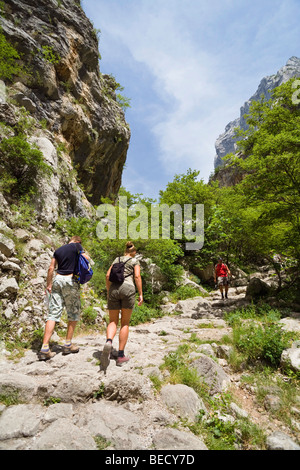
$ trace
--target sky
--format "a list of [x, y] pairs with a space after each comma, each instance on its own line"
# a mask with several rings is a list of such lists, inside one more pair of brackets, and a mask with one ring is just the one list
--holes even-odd
[[158, 199], [160, 190], [164, 190], [177, 174], [185, 174], [189, 168], [200, 171], [199, 178], [207, 182], [214, 169], [215, 141], [224, 131], [226, 124], [240, 116], [240, 108], [255, 92], [262, 78], [274, 74], [293, 56], [300, 57], [300, 0], [81, 0], [83, 10], [99, 32], [100, 72], [107, 74], [112, 74], [124, 89], [121, 93], [131, 100], [125, 116], [131, 130], [131, 137], [126, 164], [122, 178], [122, 185], [133, 194], [141, 193], [146, 197]]

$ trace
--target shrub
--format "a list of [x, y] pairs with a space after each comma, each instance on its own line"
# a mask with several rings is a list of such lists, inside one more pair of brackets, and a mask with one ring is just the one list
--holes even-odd
[[82, 322], [87, 325], [94, 325], [97, 317], [97, 311], [91, 306], [87, 307], [82, 311]]
[[197, 289], [191, 286], [187, 285], [183, 285], [179, 287], [172, 293], [171, 297], [171, 301], [175, 303], [179, 300], [183, 300], [197, 296], [201, 296], [201, 292]]
[[42, 152], [37, 148], [29, 144], [23, 135], [18, 135], [13, 137], [4, 138], [0, 144], [0, 153], [1, 161], [0, 165], [1, 175], [1, 188], [4, 192], [9, 193], [13, 196], [20, 196], [36, 192], [37, 177], [39, 173], [51, 175], [51, 167], [45, 163]]
[[145, 304], [142, 304], [142, 305], [138, 307], [137, 305], [134, 307], [130, 321], [130, 325], [134, 325], [133, 326], [137, 325], [141, 323], [145, 323], [149, 321], [153, 318], [158, 318], [164, 315], [159, 310], [150, 307]]
[[251, 321], [251, 323], [245, 325], [241, 325], [235, 328], [233, 333], [234, 337], [234, 342], [237, 349], [244, 354], [245, 354], [250, 362], [255, 362], [259, 360], [263, 361], [269, 365], [276, 367], [279, 365], [281, 355], [283, 350], [288, 347], [288, 343], [287, 336], [278, 323], [273, 322], [259, 325], [257, 322]]
[[16, 49], [9, 43], [5, 37], [0, 26], [0, 79], [6, 79], [11, 80], [14, 75], [19, 75], [24, 73], [23, 69], [18, 63], [20, 56]]

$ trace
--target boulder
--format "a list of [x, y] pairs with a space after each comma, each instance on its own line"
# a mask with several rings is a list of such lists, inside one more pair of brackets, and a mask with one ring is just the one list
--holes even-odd
[[204, 404], [197, 394], [192, 388], [182, 384], [178, 384], [174, 385], [168, 384], [163, 387], [161, 391], [161, 395], [162, 399], [168, 408], [176, 414], [181, 418], [185, 418], [193, 422], [196, 421], [200, 410], [206, 411]]
[[291, 370], [299, 374], [300, 370], [300, 341], [297, 341], [292, 344], [292, 347], [283, 351], [281, 357], [280, 364], [283, 370]]
[[7, 225], [4, 221], [0, 220], [0, 231], [2, 231], [10, 233], [12, 232], [12, 229], [9, 227]]
[[154, 445], [156, 450], [208, 450], [206, 446], [201, 439], [198, 438], [193, 434], [177, 429], [167, 428], [154, 435], [153, 440]]
[[13, 254], [15, 250], [15, 245], [13, 241], [1, 233], [0, 234], [0, 252], [1, 252], [7, 257], [11, 257]]
[[21, 270], [20, 266], [19, 266], [15, 263], [8, 260], [1, 265], [1, 269], [7, 271], [20, 272]]
[[277, 431], [268, 436], [266, 441], [267, 449], [270, 450], [300, 450], [300, 446], [288, 435], [282, 432]]
[[90, 432], [94, 436], [99, 436], [114, 444], [116, 448], [125, 450], [138, 448], [140, 447], [139, 438], [141, 427], [141, 422], [139, 417], [133, 412], [114, 402], [113, 403], [109, 403], [104, 400], [100, 400], [99, 402], [88, 405], [79, 413], [77, 425], [82, 429]]
[[269, 284], [268, 284], [263, 280], [257, 277], [252, 277], [254, 278], [251, 278], [247, 287], [246, 294], [247, 297], [256, 298], [262, 297], [270, 294], [271, 292], [271, 288]]
[[151, 285], [153, 294], [154, 293], [158, 293], [162, 291], [164, 286], [168, 280], [166, 276], [164, 275], [159, 267], [148, 258], [145, 258], [141, 255], [137, 255], [136, 257], [139, 261], [143, 270], [147, 273], [149, 277], [149, 281]]
[[184, 315], [191, 316], [189, 317], [196, 318], [201, 318], [201, 314], [203, 310], [209, 310], [211, 307], [211, 302], [210, 302], [204, 298], [199, 296], [198, 296], [191, 299], [181, 300], [176, 304], [175, 311], [180, 312]]
[[208, 387], [209, 394], [214, 395], [223, 391], [226, 390], [230, 383], [230, 378], [224, 371], [222, 367], [217, 364], [214, 360], [204, 354], [200, 354], [200, 355], [196, 360], [191, 363], [192, 368], [196, 369], [198, 375], [203, 379], [205, 383]]
[[27, 403], [31, 401], [35, 395], [37, 389], [36, 382], [30, 377], [24, 374], [17, 372], [13, 372], [11, 373], [6, 373], [0, 374], [0, 395], [5, 396], [12, 397], [10, 396], [17, 397], [21, 401]]
[[21, 438], [33, 436], [37, 433], [43, 416], [45, 412], [45, 408], [41, 405], [23, 404], [21, 405], [16, 405], [7, 407], [0, 416], [0, 441], [15, 438]]
[[6, 278], [1, 280], [0, 289], [0, 297], [8, 297], [17, 293], [19, 289], [18, 283], [17, 282], [15, 278]]
[[66, 373], [56, 377], [56, 383], [52, 380], [45, 381], [38, 387], [37, 394], [40, 398], [45, 398], [54, 397], [64, 403], [85, 402], [92, 397], [99, 390], [99, 380], [96, 372], [93, 374], [86, 374], [78, 372], [76, 375], [70, 375]]
[[151, 391], [150, 382], [139, 375], [131, 373], [120, 376], [113, 380], [110, 380], [105, 387], [104, 392], [104, 396], [107, 400], [120, 402], [124, 402], [132, 400], [143, 400], [151, 397]]
[[96, 443], [91, 434], [75, 425], [70, 419], [65, 418], [61, 418], [52, 423], [43, 431], [39, 434], [31, 450], [97, 450]]
[[15, 230], [15, 235], [21, 242], [25, 242], [29, 240], [30, 239], [30, 235], [26, 230], [19, 228]]

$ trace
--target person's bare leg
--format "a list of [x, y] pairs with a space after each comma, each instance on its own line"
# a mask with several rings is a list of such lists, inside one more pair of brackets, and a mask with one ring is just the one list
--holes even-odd
[[119, 320], [119, 310], [109, 310], [109, 323], [107, 329], [106, 336], [107, 334], [107, 340], [104, 346], [101, 356], [100, 361], [102, 369], [106, 371], [107, 368], [110, 362], [110, 356], [112, 348], [112, 342], [116, 334]]
[[51, 359], [56, 353], [50, 351], [49, 344], [52, 335], [55, 327], [55, 323], [57, 323], [53, 320], [47, 320], [44, 333], [43, 342], [41, 349], [39, 353], [39, 360], [44, 360]]
[[49, 320], [46, 322], [44, 335], [43, 340], [43, 344], [49, 344], [49, 342], [53, 333], [55, 327], [55, 323], [57, 323], [53, 320]]
[[110, 310], [109, 313], [109, 324], [107, 328], [107, 339], [109, 339], [113, 340], [113, 339], [115, 336], [117, 331], [117, 327], [119, 322], [119, 310]]
[[122, 309], [121, 320], [121, 326], [119, 334], [119, 350], [123, 350], [124, 351], [128, 338], [129, 334], [129, 324], [132, 312], [132, 309]]
[[77, 322], [78, 321], [69, 321], [68, 323], [67, 330], [66, 341], [71, 341], [73, 337]]
[[76, 345], [72, 344], [72, 340], [74, 333], [76, 327], [77, 321], [69, 321], [68, 323], [65, 343], [63, 346], [62, 353], [63, 355], [67, 355], [71, 353], [75, 353], [79, 352], [79, 347]]

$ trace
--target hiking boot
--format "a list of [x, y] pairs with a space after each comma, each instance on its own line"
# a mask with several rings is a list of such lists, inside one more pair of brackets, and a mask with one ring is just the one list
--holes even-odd
[[101, 356], [100, 361], [100, 363], [102, 368], [105, 369], [107, 368], [110, 362], [110, 355], [112, 348], [112, 343], [109, 341], [105, 343]]
[[55, 352], [51, 352], [49, 348], [49, 351], [46, 352], [40, 351], [39, 350], [38, 357], [40, 361], [45, 360], [43, 361], [48, 360], [55, 356], [56, 354]]
[[77, 345], [73, 344], [70, 345], [72, 346], [68, 346], [64, 345], [62, 348], [62, 355], [67, 355], [71, 353], [78, 353], [79, 351], [79, 347]]
[[118, 357], [116, 361], [116, 365], [118, 366], [122, 366], [122, 365], [130, 360], [130, 357], [122, 356], [124, 357]]

